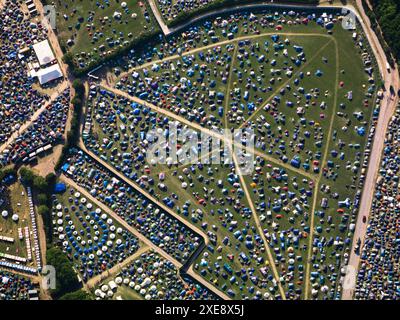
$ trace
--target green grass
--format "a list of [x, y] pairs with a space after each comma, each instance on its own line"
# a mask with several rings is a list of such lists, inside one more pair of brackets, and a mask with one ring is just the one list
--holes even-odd
[[[189, 300], [193, 299], [193, 294], [196, 292], [200, 293], [200, 299], [209, 299], [215, 297], [208, 291], [204, 296], [204, 288], [197, 284], [183, 280], [175, 266], [157, 253], [154, 253], [152, 249], [139, 256], [127, 266], [122, 268], [120, 271], [109, 277], [97, 285], [94, 292], [113, 281], [117, 283], [116, 278], [121, 278], [121, 280], [128, 280], [128, 284], [122, 283], [117, 286], [111, 299], [116, 300], [119, 296], [124, 300], [141, 300], [150, 298], [152, 300], [178, 300]], [[144, 282], [145, 278], [151, 281], [151, 284], [145, 285]], [[182, 295], [182, 290], [187, 293]], [[135, 287], [139, 285], [139, 290]]]
[[[29, 206], [28, 199], [25, 188], [18, 182], [11, 185], [7, 190], [8, 194], [6, 198], [6, 203], [0, 208], [0, 212], [7, 210], [9, 214], [7, 219], [0, 217], [0, 235], [8, 237], [14, 238], [14, 243], [11, 243], [0, 241], [0, 252], [27, 258], [27, 253], [24, 228], [28, 226], [31, 232], [31, 226], [29, 212]], [[11, 218], [13, 214], [17, 214], [19, 217], [19, 222], [14, 222]], [[18, 231], [21, 227], [24, 238], [23, 240], [19, 240]], [[33, 241], [31, 237], [31, 248], [33, 245]], [[32, 266], [33, 262], [27, 264]]]
[[[305, 271], [305, 267], [307, 263], [307, 253], [310, 230], [310, 219], [312, 202], [314, 191], [314, 183], [295, 173], [270, 164], [266, 161], [257, 161], [257, 167], [254, 173], [245, 179], [262, 226], [268, 233], [267, 237], [280, 277], [282, 277], [284, 286], [287, 290], [290, 284], [297, 295], [304, 298]], [[295, 270], [289, 270], [289, 259], [294, 259], [293, 266]], [[293, 193], [292, 198], [288, 194]], [[295, 293], [291, 296], [296, 297]], [[309, 192], [308, 196], [305, 191]]]
[[[120, 5], [124, 1], [110, 0], [108, 6], [105, 0], [97, 1], [105, 7], [97, 7], [95, 0], [67, 0], [61, 2], [59, 1], [55, 3], [57, 14], [57, 31], [60, 42], [67, 51], [72, 53], [74, 57], [74, 62], [78, 67], [81, 62], [86, 65], [90, 64], [94, 61], [102, 60], [118, 48], [127, 47], [133, 41], [141, 36], [157, 32], [159, 27], [150, 12], [145, 1], [136, 0], [126, 1], [128, 12]], [[121, 13], [121, 18], [117, 19], [113, 17], [115, 11]], [[119, 43], [110, 47], [108, 38]], [[69, 39], [73, 39], [73, 45], [68, 44]], [[90, 16], [89, 12], [94, 12], [94, 16]], [[132, 14], [137, 14], [136, 18], [132, 18]], [[146, 20], [145, 13], [146, 9], [148, 18]], [[143, 2], [143, 7], [138, 4]], [[97, 34], [97, 40], [93, 37]], [[108, 20], [103, 19], [108, 16]], [[67, 19], [63, 16], [66, 15]]]

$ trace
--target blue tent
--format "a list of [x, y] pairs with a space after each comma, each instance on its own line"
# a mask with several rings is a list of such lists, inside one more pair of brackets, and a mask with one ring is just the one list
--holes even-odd
[[57, 193], [62, 193], [66, 191], [66, 185], [63, 183], [57, 183], [54, 188], [54, 192]]

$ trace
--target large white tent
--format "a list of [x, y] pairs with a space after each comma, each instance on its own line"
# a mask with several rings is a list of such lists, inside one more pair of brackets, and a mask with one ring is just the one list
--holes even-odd
[[36, 76], [37, 76], [40, 83], [42, 85], [46, 83], [54, 80], [63, 76], [62, 72], [58, 64], [56, 64], [51, 66], [40, 70], [36, 72]]
[[33, 48], [41, 66], [52, 62], [56, 59], [49, 44], [48, 40], [45, 40], [40, 42], [33, 45]]

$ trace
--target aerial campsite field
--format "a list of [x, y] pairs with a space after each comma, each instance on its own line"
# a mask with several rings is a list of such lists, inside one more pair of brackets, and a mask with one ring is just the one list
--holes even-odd
[[[376, 76], [366, 43], [359, 32], [342, 29], [340, 19], [323, 26], [323, 18], [309, 17], [267, 12], [263, 14], [238, 14], [204, 22], [175, 37], [139, 58], [130, 59], [131, 69], [118, 76], [113, 90], [94, 86], [90, 91], [86, 121], [91, 124], [91, 132], [84, 139], [87, 148], [139, 186], [180, 214], [189, 222], [203, 229], [210, 241], [194, 264], [195, 271], [233, 298], [280, 298], [284, 291], [288, 298], [337, 298], [341, 267], [351, 244], [351, 228], [357, 208], [355, 201], [360, 175], [365, 173], [362, 163], [372, 115], [375, 111]], [[145, 161], [147, 148], [143, 141], [146, 133], [153, 129], [167, 130], [168, 123], [176, 122], [181, 129], [190, 128], [200, 133], [204, 130], [216, 130], [248, 128], [254, 130], [254, 172], [244, 177], [238, 176], [236, 163], [213, 165], [203, 159], [191, 164], [179, 163], [150, 164]]]

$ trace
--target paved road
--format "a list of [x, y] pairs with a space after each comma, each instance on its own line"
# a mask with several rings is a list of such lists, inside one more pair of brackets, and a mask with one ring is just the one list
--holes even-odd
[[355, 253], [354, 249], [359, 238], [361, 241], [361, 249], [365, 239], [368, 222], [362, 223], [363, 215], [368, 221], [371, 211], [371, 207], [374, 196], [376, 180], [379, 169], [386, 132], [388, 124], [396, 108], [398, 101], [398, 97], [390, 95], [389, 86], [393, 85], [396, 93], [399, 88], [399, 74], [397, 68], [389, 71], [386, 69], [387, 59], [382, 47], [376, 35], [370, 28], [370, 22], [364, 11], [361, 0], [357, 0], [357, 6], [361, 16], [365, 23], [361, 23], [376, 57], [384, 83], [387, 90], [384, 95], [381, 105], [381, 110], [376, 129], [366, 178], [362, 195], [360, 207], [355, 229], [352, 248], [349, 263], [349, 270], [344, 279], [343, 285], [350, 284], [350, 288], [342, 290], [342, 300], [350, 300], [353, 298], [355, 281], [360, 261], [360, 256]]

